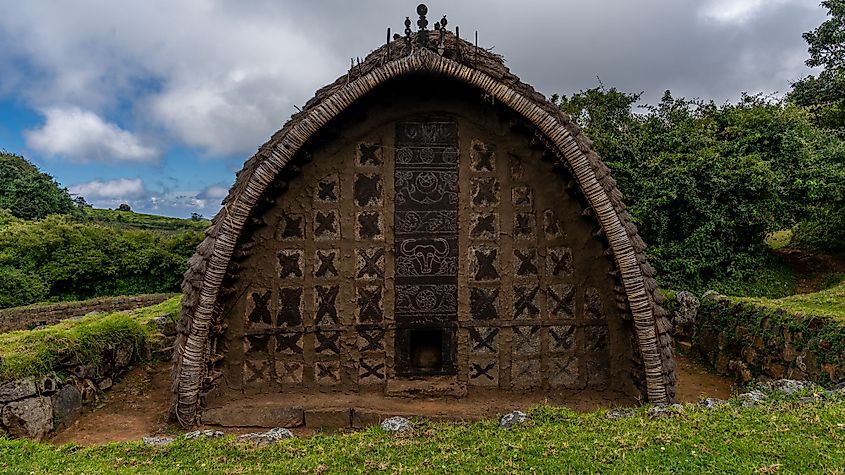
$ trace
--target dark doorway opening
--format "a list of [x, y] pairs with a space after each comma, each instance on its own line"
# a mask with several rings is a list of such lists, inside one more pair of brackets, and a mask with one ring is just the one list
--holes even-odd
[[454, 328], [431, 328], [398, 329], [397, 348], [398, 357], [397, 373], [404, 376], [423, 376], [455, 374], [455, 355]]

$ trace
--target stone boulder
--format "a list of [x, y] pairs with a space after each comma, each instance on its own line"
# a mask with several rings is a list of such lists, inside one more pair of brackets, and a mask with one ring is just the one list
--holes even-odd
[[295, 436], [289, 429], [283, 428], [275, 428], [265, 432], [261, 432], [244, 434], [237, 437], [237, 442], [246, 443], [251, 443], [259, 445], [267, 445], [274, 444], [285, 439], [295, 438]]
[[48, 397], [33, 397], [12, 402], [3, 407], [1, 419], [12, 438], [29, 438], [41, 441], [53, 428], [53, 409], [52, 400]]
[[513, 411], [502, 416], [499, 422], [500, 427], [508, 429], [518, 425], [522, 425], [527, 421], [528, 417], [524, 412], [516, 410], [518, 411]]
[[752, 390], [752, 391], [738, 395], [738, 399], [740, 400], [743, 407], [754, 407], [764, 402], [769, 398], [766, 394], [759, 390]]
[[222, 431], [214, 430], [199, 430], [197, 431], [189, 432], [184, 434], [184, 438], [187, 440], [202, 439], [215, 439], [223, 437], [225, 435]]
[[819, 385], [811, 381], [806, 381], [787, 379], [781, 379], [768, 383], [769, 390], [787, 395], [792, 395], [804, 391], [818, 391], [822, 389]]
[[30, 397], [36, 395], [37, 391], [37, 386], [35, 381], [31, 379], [25, 379], [23, 380], [13, 381], [0, 385], [0, 404], [14, 401]]
[[393, 433], [404, 433], [413, 431], [413, 426], [409, 420], [403, 417], [395, 416], [384, 420], [381, 424], [382, 431]]
[[175, 437], [157, 436], [151, 436], [147, 437], [143, 437], [142, 442], [146, 445], [157, 447], [163, 447], [171, 444], [175, 441]]
[[678, 306], [674, 313], [675, 315], [675, 325], [690, 325], [695, 322], [700, 305], [700, 301], [698, 299], [692, 292], [682, 291], [676, 294], [676, 298]]
[[648, 409], [647, 414], [650, 419], [661, 419], [673, 417], [684, 414], [686, 409], [680, 404], [658, 404]]
[[54, 417], [57, 423], [67, 426], [75, 420], [80, 415], [82, 407], [82, 395], [75, 385], [71, 384], [65, 384], [52, 398]]
[[716, 398], [712, 398], [708, 397], [709, 398], [703, 399], [698, 404], [707, 409], [715, 409], [724, 406], [728, 405], [729, 403], [728, 401]]

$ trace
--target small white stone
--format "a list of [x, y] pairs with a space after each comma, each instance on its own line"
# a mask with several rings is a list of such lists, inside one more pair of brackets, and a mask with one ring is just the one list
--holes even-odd
[[158, 447], [166, 446], [174, 442], [175, 438], [171, 437], [157, 436], [151, 436], [149, 437], [144, 437], [142, 440], [145, 445], [148, 445]]
[[413, 426], [409, 420], [403, 417], [398, 416], [394, 416], [384, 420], [381, 424], [382, 431], [393, 433], [400, 433], [409, 432], [413, 431]]
[[520, 425], [527, 421], [528, 417], [524, 412], [516, 410], [518, 411], [513, 411], [502, 416], [499, 423], [500, 427], [505, 428], [510, 428], [516, 425]]

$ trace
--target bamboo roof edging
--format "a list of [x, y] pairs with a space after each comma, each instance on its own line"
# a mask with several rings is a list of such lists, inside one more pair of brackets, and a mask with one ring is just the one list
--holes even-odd
[[193, 425], [197, 420], [203, 383], [209, 368], [211, 326], [219, 309], [218, 295], [241, 231], [261, 196], [309, 137], [365, 94], [391, 79], [418, 72], [439, 75], [472, 85], [518, 113], [537, 128], [571, 170], [609, 242], [633, 318], [639, 352], [643, 362], [648, 401], [655, 403], [673, 402], [675, 392], [675, 372], [669, 323], [661, 306], [663, 299], [653, 278], [654, 269], [647, 263], [644, 252], [646, 247], [622, 202], [622, 197], [606, 166], [590, 147], [591, 143], [564, 113], [509, 71], [500, 57], [446, 33], [445, 57], [423, 47], [402, 56], [402, 39], [383, 45], [345, 75], [323, 88], [246, 162], [196, 253], [191, 259], [182, 284], [183, 296], [179, 333], [174, 352], [172, 416], [183, 425]]

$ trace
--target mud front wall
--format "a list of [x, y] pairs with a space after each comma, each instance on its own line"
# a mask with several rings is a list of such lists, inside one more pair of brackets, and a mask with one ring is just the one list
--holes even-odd
[[612, 260], [602, 252], [606, 245], [593, 234], [598, 224], [582, 215], [582, 205], [566, 191], [566, 177], [543, 158], [543, 150], [530, 146], [530, 136], [514, 132], [511, 121], [461, 88], [434, 96], [401, 83], [384, 86], [362, 113], [336, 124], [336, 138], [313, 148], [311, 158], [270, 210], [257, 218], [267, 224], [250, 234], [250, 256], [239, 263], [238, 280], [221, 309], [227, 328], [215, 351], [224, 354], [221, 377], [205, 402], [210, 406], [245, 394], [313, 391], [384, 391], [388, 381], [414, 375], [408, 341], [412, 329], [432, 329], [442, 332], [443, 360], [431, 374], [452, 375], [470, 391], [492, 389], [549, 391], [598, 389], [639, 397], [642, 385], [630, 319], [618, 306]]

